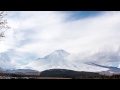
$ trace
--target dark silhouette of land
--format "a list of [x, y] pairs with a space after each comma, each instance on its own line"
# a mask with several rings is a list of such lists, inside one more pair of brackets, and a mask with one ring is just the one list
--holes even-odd
[[0, 75], [0, 79], [120, 79], [120, 75], [118, 74], [114, 75], [116, 74], [108, 75], [101, 75], [98, 73], [90, 72], [78, 71], [63, 69], [51, 69], [47, 70], [40, 72], [39, 76], [38, 74], [36, 75], [32, 74], [34, 75], [30, 74], [26, 75], [28, 74], [24, 74], [18, 73], [20, 74], [12, 73], [5, 73], [1, 72]]

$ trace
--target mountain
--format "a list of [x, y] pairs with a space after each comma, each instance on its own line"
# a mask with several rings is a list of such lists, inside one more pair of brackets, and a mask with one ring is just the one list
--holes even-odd
[[66, 68], [64, 67], [68, 66], [67, 61], [66, 59], [69, 54], [69, 53], [63, 50], [57, 50], [48, 55], [42, 58], [40, 58], [28, 64], [26, 67], [33, 67], [35, 69], [42, 71], [43, 70], [55, 68]]
[[[102, 74], [110, 74], [114, 73], [116, 74], [120, 74], [120, 69], [115, 67], [111, 67], [99, 65], [94, 63], [87, 62], [83, 61], [85, 62], [79, 60], [75, 61], [69, 60], [69, 58], [68, 57], [72, 55], [74, 55], [64, 50], [60, 49], [58, 50], [56, 50], [42, 58], [38, 58], [38, 59], [33, 61], [28, 64], [23, 66], [23, 70], [17, 68], [17, 69], [13, 70], [15, 67], [16, 69], [16, 65], [17, 66], [19, 65], [13, 62], [15, 61], [10, 60], [10, 59], [7, 53], [6, 52], [2, 53], [0, 53], [0, 71], [4, 71], [3, 69], [7, 70], [5, 69], [9, 70], [9, 72], [22, 73], [24, 72], [28, 73], [27, 71], [32, 70], [36, 70], [41, 72], [42, 71], [50, 69], [66, 69], [78, 71], [83, 71], [94, 72], [98, 72]], [[11, 68], [12, 70], [10, 70]], [[29, 71], [31, 72], [33, 71]]]
[[39, 75], [41, 73], [39, 71], [30, 69], [13, 69], [11, 70], [9, 69], [3, 72], [10, 73], [20, 74], [31, 75]]
[[10, 69], [6, 71], [9, 73], [21, 72], [25, 73], [26, 72], [36, 72], [36, 70], [28, 69], [11, 69], [13, 70]]
[[79, 71], [90, 71], [94, 72], [99, 71], [105, 71], [109, 69], [107, 68], [102, 67], [91, 65], [89, 65], [83, 62], [79, 61], [78, 62], [76, 61], [72, 61], [68, 60], [67, 56], [68, 58], [69, 54], [70, 56], [71, 54], [61, 49], [60, 50], [56, 50], [48, 55], [42, 58], [38, 58], [37, 60], [31, 62], [27, 65], [24, 67], [29, 67], [35, 70], [42, 71], [49, 69], [67, 69]]

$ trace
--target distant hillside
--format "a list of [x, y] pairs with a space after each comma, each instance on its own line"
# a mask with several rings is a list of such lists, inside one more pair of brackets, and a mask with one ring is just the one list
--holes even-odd
[[77, 77], [84, 76], [82, 77], [87, 76], [98, 76], [99, 74], [100, 73], [86, 72], [80, 71], [76, 71], [64, 69], [50, 69], [48, 70], [42, 71], [40, 74], [41, 77]]
[[4, 71], [7, 73], [16, 74], [29, 75], [39, 75], [40, 73], [40, 72], [35, 70], [29, 69], [13, 69], [15, 70], [10, 70]]

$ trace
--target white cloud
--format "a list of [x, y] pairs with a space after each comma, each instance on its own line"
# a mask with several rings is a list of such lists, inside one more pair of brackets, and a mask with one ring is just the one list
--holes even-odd
[[9, 61], [5, 61], [7, 62], [0, 61], [0, 67], [4, 69], [13, 69], [22, 67], [21, 64], [20, 64], [13, 60]]
[[[65, 22], [65, 19], [69, 16], [66, 14], [61, 12], [49, 11], [41, 11], [43, 12], [33, 11], [30, 12], [22, 11], [19, 12], [13, 12], [9, 15], [8, 19], [9, 23], [12, 28], [13, 29], [6, 32], [6, 37], [5, 41], [1, 42], [0, 47], [0, 51], [2, 52], [10, 49], [14, 49], [16, 53], [20, 53], [18, 54], [25, 59], [30, 59], [30, 55], [33, 55], [35, 59], [40, 58], [38, 57], [43, 57], [48, 54], [57, 49], [63, 49], [71, 53], [77, 54], [81, 61], [81, 57], [86, 60], [83, 61], [90, 61], [88, 57], [89, 57], [93, 58], [93, 56], [96, 55], [94, 58], [99, 59], [95, 57], [97, 57], [96, 52], [97, 54], [101, 47], [102, 48], [105, 47], [105, 51], [103, 48], [103, 52], [107, 51], [106, 50], [106, 47], [111, 47], [107, 50], [112, 49], [113, 52], [118, 46], [119, 47], [120, 46], [120, 42], [119, 41], [120, 35], [119, 31], [120, 27], [119, 25], [120, 21], [120, 12], [105, 12], [105, 13], [95, 17], [86, 18], [73, 21], [69, 21]], [[105, 63], [109, 62], [109, 58], [108, 60], [104, 59], [106, 60], [102, 60], [102, 65], [105, 61]], [[14, 59], [18, 57], [14, 55], [12, 55], [11, 59]], [[110, 57], [112, 53], [112, 52], [110, 52]], [[120, 60], [114, 60], [117, 62]], [[85, 52], [84, 54], [82, 53]], [[84, 56], [79, 56], [82, 55]], [[21, 60], [23, 59], [22, 57]]]

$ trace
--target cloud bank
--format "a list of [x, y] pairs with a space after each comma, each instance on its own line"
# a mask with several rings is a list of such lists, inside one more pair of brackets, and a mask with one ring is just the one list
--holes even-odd
[[[120, 44], [119, 40], [120, 36], [120, 24], [119, 26], [120, 20], [120, 12], [111, 12], [113, 11], [104, 12], [101, 14], [97, 16], [91, 17], [75, 20], [65, 20], [71, 15], [66, 13], [55, 11], [25, 11], [18, 11], [20, 12], [14, 11], [16, 12], [11, 12], [7, 18], [9, 23], [12, 28], [11, 30], [6, 31], [5, 36], [6, 34], [6, 38], [1, 42], [0, 43], [0, 52], [6, 52], [4, 51], [10, 52], [9, 54], [12, 60], [13, 60], [22, 64], [27, 64], [27, 63], [40, 57], [43, 57], [48, 54], [54, 51], [54, 50], [61, 49], [65, 50], [71, 53], [78, 54], [74, 57], [80, 58], [78, 60], [82, 60], [86, 62], [89, 61], [89, 62], [93, 61], [97, 63], [108, 65], [110, 65], [114, 62], [120, 63], [119, 62], [119, 50]], [[75, 58], [74, 58], [70, 60], [76, 60]]]

